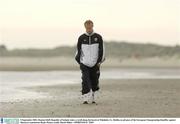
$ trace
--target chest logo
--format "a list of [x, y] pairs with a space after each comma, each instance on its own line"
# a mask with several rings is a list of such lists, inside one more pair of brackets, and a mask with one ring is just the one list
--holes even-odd
[[95, 39], [94, 37], [94, 41], [97, 41], [98, 40], [97, 36]]

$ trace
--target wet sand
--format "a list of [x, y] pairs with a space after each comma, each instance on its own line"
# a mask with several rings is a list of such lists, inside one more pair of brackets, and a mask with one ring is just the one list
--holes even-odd
[[3, 117], [180, 117], [180, 79], [135, 79], [131, 80], [127, 79], [117, 80], [101, 80], [100, 85], [101, 89], [100, 90], [99, 97], [97, 101], [98, 104], [94, 104], [82, 105], [80, 98], [80, 84], [58, 85], [39, 86], [27, 87], [23, 87], [23, 89], [40, 93], [46, 93], [50, 95], [46, 98], [34, 99], [27, 99], [19, 100], [12, 102], [0, 102], [0, 116]]

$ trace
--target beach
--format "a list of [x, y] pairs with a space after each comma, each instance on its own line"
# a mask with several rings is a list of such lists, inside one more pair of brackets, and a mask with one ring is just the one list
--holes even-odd
[[180, 117], [180, 83], [180, 79], [135, 79], [131, 80], [125, 79], [120, 80], [101, 80], [100, 86], [101, 88], [98, 95], [97, 104], [90, 104], [86, 105], [82, 104], [80, 97], [80, 84], [58, 85], [39, 86], [27, 87], [23, 88], [29, 91], [34, 91], [40, 94], [43, 93], [47, 93], [50, 95], [46, 98], [32, 99], [26, 99], [18, 100], [10, 102], [1, 102], [0, 107], [0, 116], [3, 117]]
[[[64, 123], [62, 124], [99, 123], [144, 123], [173, 123], [180, 122], [180, 20], [180, 0], [110, 0], [26, 0], [1, 0], [0, 3], [0, 102], [0, 124], [7, 123]], [[87, 92], [91, 92], [91, 101], [86, 100], [86, 96], [90, 96]], [[92, 97], [94, 95], [92, 90], [100, 89], [95, 93], [95, 101]], [[80, 118], [76, 120], [72, 118]]]
[[180, 72], [179, 59], [168, 59], [164, 58], [164, 60], [157, 58], [152, 58], [140, 60], [134, 59], [128, 59], [123, 61], [110, 59], [101, 66], [100, 86], [100, 90], [98, 93], [97, 104], [91, 104], [86, 105], [82, 104], [81, 93], [81, 73], [77, 64], [73, 59], [65, 58], [11, 58], [1, 58], [0, 65], [0, 117], [180, 117]]

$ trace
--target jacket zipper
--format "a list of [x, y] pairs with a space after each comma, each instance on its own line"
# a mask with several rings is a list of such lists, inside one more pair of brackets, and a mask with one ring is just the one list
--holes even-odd
[[[91, 36], [89, 36], [89, 45], [91, 45]], [[90, 54], [89, 61], [91, 61], [91, 46], [90, 49]]]
[[91, 36], [89, 36], [89, 46], [91, 43]]

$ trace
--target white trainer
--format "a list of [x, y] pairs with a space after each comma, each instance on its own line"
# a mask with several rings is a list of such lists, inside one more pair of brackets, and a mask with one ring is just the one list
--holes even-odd
[[96, 103], [95, 100], [95, 92], [92, 92], [92, 94], [91, 99], [92, 103]]
[[88, 104], [90, 98], [91, 92], [90, 92], [88, 93], [87, 93], [83, 95], [82, 94], [83, 104]]

